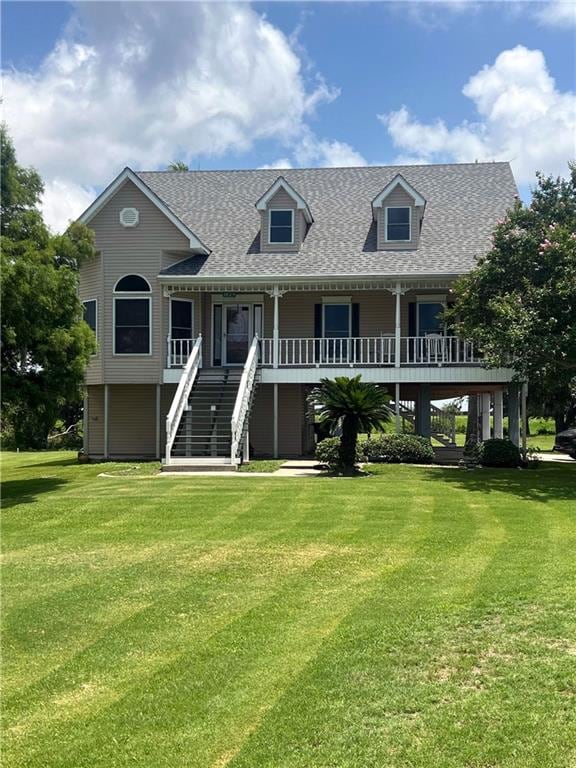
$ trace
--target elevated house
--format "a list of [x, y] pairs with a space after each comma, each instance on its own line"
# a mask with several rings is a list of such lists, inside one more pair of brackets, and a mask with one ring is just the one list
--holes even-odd
[[307, 405], [306, 394], [321, 378], [355, 374], [388, 387], [398, 430], [409, 427], [452, 447], [451, 427], [431, 401], [463, 395], [478, 396], [481, 407], [483, 436], [502, 434], [502, 393], [508, 389], [511, 439], [518, 441], [518, 392], [510, 370], [484, 368], [480, 349], [454, 335], [442, 320], [442, 312], [453, 300], [453, 282], [489, 249], [492, 229], [512, 203], [517, 188], [507, 163], [453, 165], [191, 172], [134, 172], [127, 168], [110, 184], [80, 218], [95, 231], [97, 256], [81, 267], [80, 290], [87, 320], [96, 333], [98, 348], [86, 372], [85, 448], [91, 455], [103, 457], [162, 456], [168, 465], [224, 465], [232, 468], [250, 456], [299, 456], [312, 452], [315, 438], [314, 416]]

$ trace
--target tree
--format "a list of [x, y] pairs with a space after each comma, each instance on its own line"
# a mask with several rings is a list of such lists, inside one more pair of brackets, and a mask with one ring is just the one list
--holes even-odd
[[351, 475], [355, 472], [356, 445], [359, 433], [382, 429], [385, 422], [390, 419], [389, 400], [386, 390], [373, 383], [362, 382], [360, 374], [354, 378], [337, 377], [333, 380], [323, 378], [317, 387], [309, 395], [309, 403], [320, 408], [319, 415], [320, 420], [328, 425], [332, 432], [341, 429], [340, 446], [340, 470], [342, 474]]
[[189, 171], [188, 165], [184, 161], [178, 160], [177, 161], [173, 161], [169, 164], [168, 169], [170, 171], [175, 171], [180, 172], [185, 171]]
[[482, 350], [486, 364], [491, 367], [513, 367], [517, 380], [528, 380], [533, 396], [552, 409], [559, 430], [576, 416], [576, 166], [570, 164], [570, 177], [566, 179], [548, 177], [539, 173], [531, 204], [526, 208], [518, 200], [495, 230], [490, 252], [480, 260], [475, 270], [458, 281], [455, 287], [456, 303], [446, 314], [447, 321], [453, 323], [457, 334], [472, 341]]
[[63, 236], [52, 236], [43, 221], [38, 207], [43, 187], [39, 176], [35, 171], [18, 166], [13, 146], [4, 126], [1, 132], [2, 212], [1, 257], [2, 341], [1, 362], [3, 385], [2, 407], [4, 427], [11, 427], [17, 447], [42, 447], [62, 408], [79, 400], [85, 367], [95, 347], [94, 335], [82, 318], [82, 308], [77, 295], [79, 263], [94, 254], [93, 233], [81, 224], [73, 224]]

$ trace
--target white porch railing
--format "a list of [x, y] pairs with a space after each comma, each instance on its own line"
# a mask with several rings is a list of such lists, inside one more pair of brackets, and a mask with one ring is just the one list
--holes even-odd
[[401, 362], [405, 365], [476, 365], [482, 362], [480, 355], [475, 352], [473, 344], [453, 336], [429, 335], [425, 336], [402, 337], [401, 342]]
[[[278, 367], [385, 366], [396, 366], [396, 339], [392, 336], [375, 337], [335, 338], [278, 338]], [[402, 337], [400, 341], [400, 365], [473, 365], [481, 363], [481, 357], [475, 352], [472, 344], [455, 337], [432, 336]], [[274, 338], [261, 339], [261, 355], [262, 365], [268, 367], [274, 366]]]
[[[278, 343], [278, 365], [282, 367], [291, 366], [296, 367], [346, 365], [394, 365], [395, 338], [386, 336], [378, 337], [332, 338], [279, 338]], [[274, 361], [274, 340], [270, 338], [262, 339], [262, 366], [272, 366]]]
[[165, 461], [169, 463], [174, 440], [184, 409], [186, 405], [195, 379], [202, 362], [202, 338], [200, 334], [193, 344], [180, 379], [176, 392], [166, 419], [166, 452]]
[[247, 416], [259, 361], [259, 353], [260, 343], [257, 335], [255, 335], [249, 350], [241, 378], [236, 399], [231, 421], [231, 460], [233, 464], [238, 462], [238, 454]]
[[189, 358], [195, 343], [196, 339], [191, 338], [173, 339], [169, 336], [167, 339], [167, 366], [168, 368], [185, 366]]

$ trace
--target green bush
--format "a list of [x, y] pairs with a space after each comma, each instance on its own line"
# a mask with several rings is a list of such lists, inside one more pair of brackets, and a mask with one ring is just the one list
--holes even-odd
[[502, 439], [494, 438], [482, 442], [479, 447], [479, 461], [483, 466], [498, 467], [518, 467], [521, 462], [521, 456], [519, 448], [507, 439]]
[[429, 440], [423, 437], [412, 435], [385, 434], [368, 439], [363, 445], [367, 460], [373, 463], [430, 463], [434, 461], [435, 454]]
[[[336, 469], [339, 465], [339, 457], [340, 437], [330, 437], [324, 439], [317, 444], [315, 454], [316, 459], [320, 463], [328, 466], [331, 470]], [[365, 443], [358, 442], [356, 448], [356, 462], [359, 463], [365, 460], [363, 449]]]

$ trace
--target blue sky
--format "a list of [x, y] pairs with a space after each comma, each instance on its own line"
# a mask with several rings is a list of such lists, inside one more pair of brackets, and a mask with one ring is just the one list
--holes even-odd
[[570, 156], [574, 157], [575, 75], [574, 23], [569, 4], [557, 3], [263, 3], [226, 5], [179, 3], [3, 3], [2, 64], [6, 74], [5, 115], [22, 161], [37, 166], [47, 181], [46, 215], [56, 229], [127, 163], [136, 168], [162, 168], [174, 158], [184, 158], [193, 169], [412, 162], [440, 162], [510, 159], [525, 198], [536, 168], [560, 174]]

